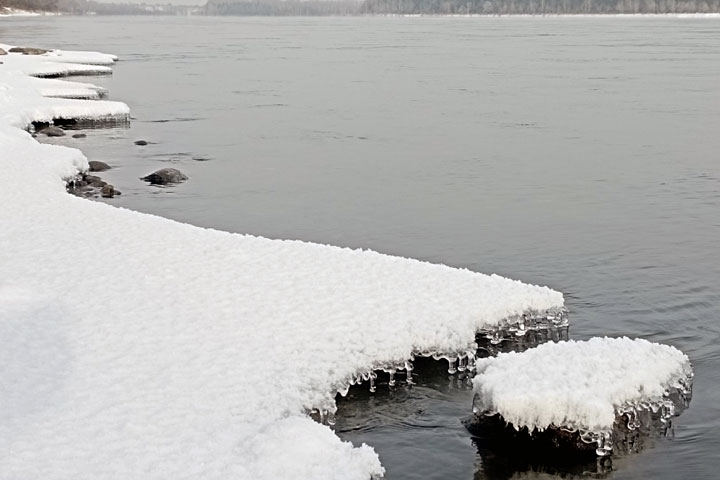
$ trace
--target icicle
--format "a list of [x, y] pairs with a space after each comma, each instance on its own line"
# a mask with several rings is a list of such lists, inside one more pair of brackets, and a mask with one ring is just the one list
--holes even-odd
[[396, 370], [393, 368], [388, 370], [389, 376], [389, 383], [388, 383], [390, 387], [394, 387], [396, 384], [395, 376]]
[[456, 362], [456, 357], [448, 357], [449, 366], [448, 367], [448, 373], [451, 374], [455, 374], [457, 371], [455, 364]]
[[406, 377], [406, 381], [407, 385], [413, 385], [414, 383], [413, 379], [412, 378], [412, 372], [414, 367], [412, 362], [410, 361], [405, 362]]
[[462, 355], [459, 357], [458, 364], [458, 368], [457, 368], [459, 372], [465, 372], [467, 369], [468, 359], [466, 356]]
[[371, 372], [369, 378], [370, 383], [369, 390], [371, 393], [375, 393], [376, 391], [376, 387], [375, 383], [376, 375], [374, 372]]
[[477, 360], [475, 356], [475, 352], [468, 352], [467, 355], [467, 359], [468, 361], [467, 366], [467, 370], [470, 372], [474, 372], [477, 367], [475, 365], [475, 361]]

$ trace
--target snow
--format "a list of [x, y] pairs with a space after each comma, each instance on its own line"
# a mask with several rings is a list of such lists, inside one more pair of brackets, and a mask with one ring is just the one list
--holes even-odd
[[[34, 70], [33, 61], [39, 65], [46, 65], [41, 57], [17, 54], [9, 54], [2, 57], [4, 62], [0, 67], [0, 124], [7, 124], [23, 129], [32, 122], [36, 121], [48, 122], [54, 119], [113, 119], [124, 121], [129, 118], [129, 108], [122, 102], [73, 100], [79, 98], [97, 99], [105, 89], [90, 84], [51, 79], [28, 77], [27, 70]], [[76, 72], [80, 70], [75, 68], [65, 69], [64, 64], [48, 62], [47, 65], [60, 67], [55, 72], [71, 71]], [[63, 97], [50, 100], [45, 97]]]
[[127, 105], [115, 102], [43, 98], [40, 92], [81, 91], [88, 86], [25, 77], [49, 64], [42, 56], [7, 55], [0, 73], [0, 327], [0, 480], [19, 478], [66, 479], [70, 478], [359, 479], [381, 476], [384, 471], [373, 448], [342, 442], [329, 427], [314, 422], [305, 414], [310, 408], [335, 411], [335, 392], [344, 390], [358, 373], [406, 361], [416, 352], [433, 352], [450, 355], [475, 349], [475, 333], [528, 311], [555, 309], [564, 305], [561, 293], [505, 278], [371, 252], [295, 241], [276, 240], [204, 229], [71, 196], [65, 192], [65, 182], [88, 168], [87, 160], [79, 150], [39, 143], [23, 130], [32, 122], [58, 118], [109, 118], [128, 115]]
[[552, 425], [595, 432], [605, 432], [611, 430], [617, 413], [631, 405], [661, 402], [669, 389], [683, 387], [692, 376], [689, 358], [674, 347], [650, 342], [642, 339], [616, 338], [593, 338], [588, 341], [572, 341], [544, 344], [521, 353], [511, 352], [477, 361], [477, 374], [473, 381], [476, 396], [474, 409], [485, 414], [499, 414], [516, 428], [528, 427], [529, 431], [545, 429]]
[[0, 7], [0, 18], [5, 17], [17, 17], [40, 16], [42, 13], [28, 11], [24, 10], [7, 7]]
[[[28, 75], [46, 77], [53, 76], [110, 74], [112, 71], [111, 67], [117, 60], [116, 56], [97, 52], [85, 51], [72, 51], [50, 50], [42, 55], [25, 55], [21, 53], [12, 53], [2, 56], [2, 60], [9, 69], [17, 70]], [[0, 47], [7, 52], [16, 45], [4, 44], [0, 43]]]

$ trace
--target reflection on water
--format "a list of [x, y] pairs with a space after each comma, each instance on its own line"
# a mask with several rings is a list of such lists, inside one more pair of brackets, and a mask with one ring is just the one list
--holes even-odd
[[476, 437], [471, 438], [480, 458], [477, 469], [473, 478], [477, 480], [486, 479], [495, 480], [518, 479], [538, 479], [558, 477], [565, 478], [606, 478], [613, 470], [613, 457], [598, 457], [592, 452], [581, 455], [570, 455], [565, 451], [558, 452], [552, 449], [533, 449], [522, 443], [498, 441], [496, 437]]

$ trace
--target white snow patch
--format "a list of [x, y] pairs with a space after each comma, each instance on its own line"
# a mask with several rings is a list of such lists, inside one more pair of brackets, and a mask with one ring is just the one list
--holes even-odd
[[0, 65], [0, 252], [0, 455], [0, 479], [136, 478], [273, 479], [363, 479], [384, 474], [378, 458], [370, 447], [354, 447], [305, 415], [309, 408], [335, 411], [334, 396], [359, 372], [408, 359], [415, 351], [451, 353], [475, 348], [475, 333], [524, 312], [562, 307], [564, 298], [556, 291], [507, 279], [373, 252], [294, 241], [273, 240], [200, 228], [75, 197], [65, 193], [65, 181], [87, 169], [87, 161], [79, 150], [37, 143], [24, 129], [32, 121], [79, 117], [104, 118], [129, 112], [123, 103], [42, 98], [43, 89], [59, 88], [57, 83], [29, 80], [23, 73], [45, 64], [42, 57], [25, 56], [23, 63]]
[[474, 407], [479, 413], [499, 414], [516, 428], [528, 427], [529, 431], [556, 426], [598, 432], [611, 431], [617, 412], [627, 405], [643, 402], [656, 402], [662, 400], [667, 390], [680, 384], [692, 375], [688, 357], [674, 347], [653, 343], [642, 339], [616, 338], [605, 337], [582, 341], [572, 341], [544, 344], [521, 353], [511, 352], [477, 361], [477, 374], [473, 381], [476, 397]]

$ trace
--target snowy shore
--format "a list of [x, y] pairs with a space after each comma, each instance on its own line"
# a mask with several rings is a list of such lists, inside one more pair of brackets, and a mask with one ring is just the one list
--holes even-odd
[[475, 333], [527, 312], [562, 308], [561, 293], [495, 276], [364, 251], [293, 241], [273, 240], [204, 229], [67, 195], [66, 182], [88, 169], [87, 160], [79, 150], [38, 143], [25, 129], [34, 122], [49, 122], [56, 118], [98, 120], [130, 115], [126, 104], [73, 98], [97, 98], [98, 88], [73, 82], [32, 78], [26, 75], [58, 76], [100, 67], [76, 66], [78, 62], [113, 64], [114, 57], [90, 52], [53, 52], [38, 56], [4, 55], [0, 67], [0, 162], [3, 184], [0, 194], [0, 383], [0, 479], [134, 478], [359, 479], [381, 476], [384, 471], [373, 448], [342, 442], [329, 427], [312, 421], [305, 413], [312, 408], [334, 412], [336, 393], [376, 368], [402, 365], [415, 354], [439, 353], [453, 358], [475, 349]]

